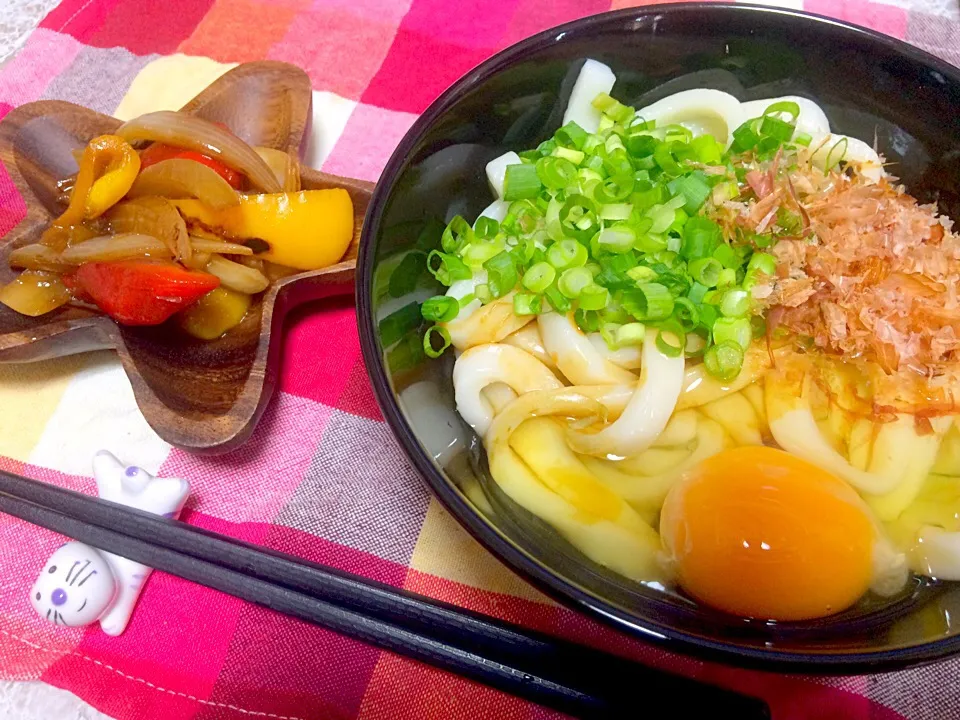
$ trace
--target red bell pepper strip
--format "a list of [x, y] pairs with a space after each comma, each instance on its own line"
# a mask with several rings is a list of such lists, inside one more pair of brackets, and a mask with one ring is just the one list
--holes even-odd
[[160, 263], [152, 261], [131, 260], [111, 262], [95, 262], [83, 264], [73, 273], [64, 277], [64, 281], [78, 298], [89, 298], [104, 312], [119, 323], [126, 325], [157, 325], [164, 322], [177, 312], [191, 305], [220, 284], [219, 278], [207, 273], [191, 271], [173, 263]]
[[149, 166], [168, 159], [190, 159], [201, 163], [211, 168], [227, 181], [234, 189], [240, 189], [242, 181], [242, 175], [214, 158], [196, 151], [188, 150], [160, 143], [153, 143], [140, 152], [141, 171]]

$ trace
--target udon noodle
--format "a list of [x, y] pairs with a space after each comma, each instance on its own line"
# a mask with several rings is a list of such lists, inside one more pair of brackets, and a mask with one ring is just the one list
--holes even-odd
[[[719, 90], [687, 90], [635, 111], [612, 99], [613, 72], [589, 60], [579, 76], [560, 133], [536, 151], [508, 154], [487, 166], [496, 200], [473, 225], [450, 223], [437, 277], [447, 281], [455, 312], [435, 298], [425, 347], [435, 355], [451, 344], [458, 355], [453, 374], [457, 410], [484, 441], [492, 476], [505, 495], [555, 528], [588, 558], [634, 581], [675, 584], [731, 613], [799, 620], [842, 610], [869, 588], [885, 596], [901, 590], [908, 572], [960, 581], [960, 439], [955, 398], [960, 342], [960, 241], [935, 207], [918, 205], [885, 169], [883, 158], [868, 143], [832, 132], [825, 114], [812, 100], [790, 97], [742, 102]], [[681, 558], [701, 522], [725, 533], [727, 521], [750, 542], [781, 544], [768, 562], [797, 562], [809, 571], [800, 590], [815, 599], [813, 608], [762, 595], [792, 592], [784, 576], [772, 571], [779, 588], [758, 584], [748, 602], [715, 575], [737, 567], [726, 549], [697, 565], [701, 558]], [[763, 492], [780, 477], [796, 484], [777, 489], [806, 534], [748, 538], [754, 517], [766, 507], [736, 493]], [[584, 286], [566, 293], [561, 279], [580, 277], [549, 253], [570, 237], [590, 250]], [[622, 299], [649, 281], [666, 284], [670, 272], [686, 279], [670, 289], [672, 317], [656, 317], [654, 291], [646, 290], [640, 310]], [[696, 218], [713, 223], [723, 235], [712, 255], [700, 258], [685, 246]], [[822, 557], [834, 546], [837, 556], [866, 554], [862, 583], [821, 595], [812, 586], [858, 575], [841, 561]], [[705, 183], [671, 184], [678, 202], [665, 195], [638, 212], [657, 177], [692, 172]], [[619, 156], [631, 162], [631, 190], [620, 194], [609, 164]], [[616, 253], [632, 257], [623, 286], [609, 268]], [[556, 182], [544, 157], [561, 157], [573, 167]], [[494, 251], [512, 254], [520, 274], [498, 265]], [[719, 478], [719, 495], [697, 485], [712, 473]], [[555, 204], [569, 211], [573, 196], [593, 199], [558, 217]], [[657, 147], [650, 162], [632, 149]], [[753, 491], [742, 484], [753, 472], [761, 477]], [[536, 184], [532, 191], [516, 193], [522, 180]], [[511, 169], [536, 166], [536, 176]], [[722, 274], [706, 282], [705, 267]], [[656, 155], [671, 141], [673, 155]], [[626, 244], [609, 229], [623, 228]], [[483, 254], [483, 244], [504, 243]]]

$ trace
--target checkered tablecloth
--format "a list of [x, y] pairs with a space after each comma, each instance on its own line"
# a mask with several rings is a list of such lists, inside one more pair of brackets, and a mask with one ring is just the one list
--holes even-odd
[[[24, 366], [0, 366], [0, 467], [92, 494], [92, 452], [102, 447], [159, 475], [186, 477], [194, 490], [183, 518], [188, 523], [306, 558], [766, 697], [777, 719], [960, 718], [960, 660], [893, 675], [824, 680], [739, 671], [669, 654], [634, 642], [548, 600], [498, 563], [462, 530], [430, 495], [402, 456], [374, 402], [361, 359], [353, 305], [346, 299], [303, 308], [292, 317], [285, 334], [280, 389], [253, 437], [242, 450], [221, 458], [197, 458], [166, 445], [144, 422], [116, 357], [98, 353]], [[293, 62], [309, 72], [314, 92], [314, 131], [305, 162], [329, 172], [375, 181], [394, 146], [432, 99], [461, 74], [499, 49], [546, 27], [593, 13], [643, 2], [594, 0], [65, 0], [40, 21], [51, 0], [0, 1], [0, 56], [12, 53], [0, 69], [0, 115], [19, 104], [42, 98], [65, 99], [125, 118], [160, 107], [177, 107], [237, 62], [266, 58]], [[161, 573], [151, 577], [127, 633], [113, 639], [94, 629], [56, 628], [33, 615], [26, 593], [46, 558], [63, 538], [0, 515], [0, 714], [59, 718], [53, 704], [30, 709], [3, 700], [26, 680], [64, 688], [113, 718], [229, 718], [402, 720], [406, 718], [493, 719], [558, 717], [554, 712]], [[780, 5], [802, 8], [874, 27], [960, 64], [960, 16], [956, 0], [784, 0]], [[0, 168], [0, 234], [20, 221], [25, 206]], [[637, 688], [637, 713], [643, 713], [644, 694], [657, 688]]]

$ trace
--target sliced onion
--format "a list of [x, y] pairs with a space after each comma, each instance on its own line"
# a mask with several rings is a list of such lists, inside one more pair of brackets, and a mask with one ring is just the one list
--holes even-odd
[[212, 253], [195, 251], [189, 261], [184, 262], [184, 265], [192, 270], [205, 271], [207, 265], [210, 261], [212, 257]]
[[105, 216], [111, 229], [115, 234], [128, 233], [150, 235], [163, 241], [176, 259], [187, 263], [191, 260], [192, 250], [185, 222], [174, 205], [164, 198], [150, 196], [126, 201], [117, 205]]
[[281, 193], [281, 187], [270, 168], [258, 154], [245, 142], [228, 131], [203, 119], [174, 111], [159, 111], [146, 114], [125, 123], [116, 130], [115, 134], [130, 142], [139, 141], [153, 141], [200, 152], [216, 158], [229, 167], [244, 174], [255, 188], [266, 193]]
[[69, 302], [73, 298], [57, 274], [30, 270], [26, 270], [6, 285], [0, 288], [0, 302], [21, 314], [33, 317], [45, 314]]
[[43, 244], [33, 244], [17, 248], [12, 251], [8, 259], [10, 267], [53, 272], [65, 272], [71, 270], [71, 266], [63, 263], [60, 259], [60, 253]]
[[208, 166], [194, 160], [179, 158], [174, 158], [156, 163], [142, 170], [130, 189], [127, 195], [132, 198], [147, 196], [156, 196], [172, 199], [195, 198], [215, 209], [219, 209], [239, 205], [239, 196], [224, 178]]
[[254, 147], [255, 151], [267, 164], [282, 187], [284, 192], [299, 192], [301, 188], [299, 161], [290, 154], [281, 150], [265, 147]]
[[237, 291], [249, 294], [253, 294], [261, 292], [269, 285], [269, 281], [265, 275], [257, 270], [229, 260], [218, 255], [213, 255], [206, 267], [206, 271], [218, 277], [223, 285]]
[[149, 235], [132, 233], [101, 236], [67, 248], [60, 256], [62, 262], [72, 265], [78, 265], [89, 262], [106, 262], [140, 258], [171, 258], [170, 248], [161, 240]]
[[227, 255], [252, 255], [254, 250], [244, 245], [223, 241], [203, 238], [192, 235], [190, 239], [194, 252], [201, 253], [211, 253]]

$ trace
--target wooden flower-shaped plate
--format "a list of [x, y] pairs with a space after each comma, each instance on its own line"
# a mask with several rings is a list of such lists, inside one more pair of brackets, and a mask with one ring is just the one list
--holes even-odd
[[[246, 441], [269, 401], [275, 385], [284, 317], [292, 308], [310, 300], [352, 292], [356, 257], [362, 222], [374, 184], [332, 176], [304, 168], [301, 175], [303, 189], [343, 187], [351, 194], [355, 212], [354, 238], [341, 263], [324, 269], [292, 275], [273, 284], [254, 304], [243, 322], [217, 341], [197, 341], [169, 324], [153, 327], [125, 327], [94, 311], [68, 306], [37, 318], [25, 317], [0, 304], [0, 362], [28, 362], [104, 348], [116, 349], [132, 385], [136, 399], [147, 421], [163, 439], [186, 450], [202, 453], [223, 453]], [[27, 206], [26, 218], [0, 241], [0, 282], [6, 283], [15, 276], [6, 259], [13, 248], [34, 242], [63, 207], [56, 182], [77, 172], [72, 150], [83, 147], [91, 138], [116, 130], [121, 121], [68, 102], [39, 101], [20, 106], [0, 121], [0, 157]], [[183, 111], [224, 124], [250, 144], [299, 153], [311, 120], [311, 89], [309, 79], [303, 71], [289, 64], [265, 61], [243, 64], [222, 76], [184, 107]]]

